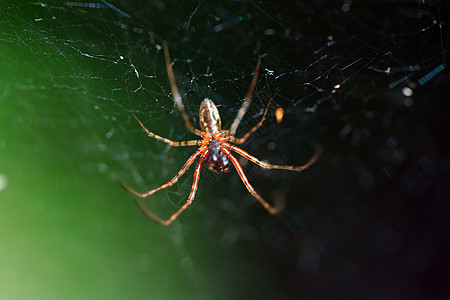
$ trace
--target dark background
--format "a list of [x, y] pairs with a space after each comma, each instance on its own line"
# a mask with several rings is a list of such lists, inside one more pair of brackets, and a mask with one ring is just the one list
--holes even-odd
[[[448, 55], [450, 6], [440, 1], [240, 1], [219, 2], [177, 1], [77, 2], [2, 2], [0, 12], [0, 191], [0, 299], [96, 299], [103, 297], [116, 299], [450, 299], [449, 233], [450, 163], [448, 141], [450, 122]], [[225, 129], [231, 124], [249, 87], [258, 55], [263, 57], [254, 99], [238, 131], [238, 137], [257, 123], [270, 100], [269, 117], [242, 149], [263, 160], [279, 164], [300, 164], [306, 162], [319, 144], [325, 149], [317, 163], [303, 173], [262, 169], [240, 159], [253, 187], [268, 201], [286, 200], [286, 210], [271, 217], [246, 190], [235, 171], [219, 176], [203, 169], [196, 200], [168, 229], [147, 220], [133, 204], [133, 198], [117, 185], [122, 179], [141, 192], [169, 181], [196, 149], [171, 147], [149, 138], [131, 116], [135, 113], [150, 130], [172, 140], [193, 140], [172, 100], [161, 47], [163, 40], [169, 44], [175, 75], [185, 105], [195, 125], [201, 100], [207, 96], [217, 103]], [[183, 204], [191, 188], [192, 169], [175, 186], [154, 195], [147, 203], [159, 216], [167, 217]], [[274, 111], [281, 106], [285, 112], [282, 123], [275, 122]]]

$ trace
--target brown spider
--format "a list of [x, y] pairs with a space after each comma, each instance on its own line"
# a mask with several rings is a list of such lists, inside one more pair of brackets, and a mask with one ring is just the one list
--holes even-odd
[[271, 214], [275, 214], [280, 210], [282, 205], [272, 206], [259, 195], [250, 184], [238, 161], [230, 152], [233, 151], [254, 163], [266, 169], [282, 169], [296, 171], [303, 171], [314, 163], [322, 151], [318, 148], [312, 158], [303, 166], [272, 165], [257, 159], [241, 149], [228, 143], [242, 144], [255, 131], [263, 124], [268, 109], [268, 105], [260, 122], [239, 139], [234, 136], [241, 120], [249, 107], [257, 80], [261, 60], [259, 56], [256, 66], [255, 71], [249, 90], [237, 115], [229, 130], [221, 130], [221, 119], [217, 108], [211, 99], [206, 98], [202, 101], [199, 113], [201, 131], [194, 128], [186, 112], [176, 84], [167, 45], [163, 43], [164, 52], [167, 71], [170, 82], [173, 98], [185, 121], [185, 125], [190, 132], [202, 137], [202, 140], [174, 141], [164, 138], [149, 131], [136, 116], [133, 116], [150, 137], [160, 140], [172, 146], [201, 146], [187, 161], [175, 177], [159, 187], [144, 193], [138, 193], [123, 183], [120, 184], [129, 193], [140, 198], [145, 198], [176, 183], [197, 158], [200, 157], [195, 169], [193, 182], [190, 194], [186, 203], [167, 219], [163, 220], [155, 215], [143, 202], [136, 201], [137, 205], [147, 218], [163, 226], [169, 226], [193, 201], [197, 188], [202, 164], [206, 161], [207, 168], [217, 173], [228, 172], [231, 161], [247, 189], [263, 206]]

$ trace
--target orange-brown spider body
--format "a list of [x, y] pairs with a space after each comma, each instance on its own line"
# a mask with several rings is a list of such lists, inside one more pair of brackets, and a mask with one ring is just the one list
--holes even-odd
[[207, 142], [208, 155], [206, 160], [206, 164], [208, 169], [217, 173], [228, 172], [230, 163], [227, 157], [222, 150], [222, 143], [228, 140], [223, 138], [224, 132], [221, 132], [221, 119], [217, 108], [213, 101], [205, 97], [201, 104], [199, 113], [201, 130], [208, 135]]
[[182, 114], [187, 129], [196, 135], [201, 136], [202, 140], [174, 141], [162, 137], [149, 131], [137, 117], [132, 115], [149, 136], [175, 147], [182, 146], [199, 146], [198, 150], [188, 159], [177, 175], [167, 183], [145, 193], [138, 193], [123, 183], [120, 183], [124, 189], [136, 197], [145, 198], [163, 189], [174, 185], [198, 157], [199, 159], [195, 168], [191, 191], [185, 204], [180, 207], [175, 213], [165, 220], [158, 217], [141, 201], [136, 201], [137, 205], [146, 217], [164, 226], [170, 225], [186, 208], [192, 204], [198, 185], [201, 167], [205, 161], [208, 169], [217, 173], [228, 172], [231, 162], [248, 191], [253, 195], [270, 214], [276, 214], [283, 206], [277, 202], [274, 207], [264, 200], [251, 185], [237, 159], [233, 156], [232, 151], [266, 169], [280, 169], [296, 171], [303, 171], [314, 163], [318, 158], [321, 152], [319, 147], [316, 152], [304, 166], [297, 166], [273, 165], [262, 161], [230, 143], [241, 144], [245, 142], [247, 138], [263, 124], [269, 105], [267, 106], [260, 122], [239, 139], [234, 136], [241, 120], [249, 107], [257, 80], [261, 59], [258, 58], [254, 75], [249, 90], [237, 115], [229, 130], [222, 130], [220, 116], [216, 106], [210, 99], [205, 98], [200, 105], [199, 118], [201, 130], [195, 129], [186, 113], [176, 84], [168, 49], [167, 44], [163, 43], [166, 66], [171, 88], [173, 100]]

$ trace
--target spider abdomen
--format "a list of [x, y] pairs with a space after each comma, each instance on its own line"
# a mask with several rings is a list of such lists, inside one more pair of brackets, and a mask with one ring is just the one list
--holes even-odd
[[208, 156], [206, 160], [206, 164], [208, 169], [217, 173], [228, 172], [229, 168], [229, 161], [226, 155], [223, 154], [221, 150], [222, 147], [220, 142], [219, 141], [215, 139], [210, 139], [212, 140], [209, 140], [207, 148], [208, 148]]
[[211, 134], [218, 133], [221, 129], [221, 121], [219, 113], [217, 108], [213, 101], [207, 98], [202, 101], [200, 108], [199, 114], [200, 120], [200, 126], [203, 132]]

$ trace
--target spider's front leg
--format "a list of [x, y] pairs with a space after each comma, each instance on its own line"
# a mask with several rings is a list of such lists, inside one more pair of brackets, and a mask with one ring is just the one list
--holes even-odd
[[303, 171], [315, 163], [320, 156], [323, 150], [323, 148], [321, 147], [317, 147], [315, 152], [314, 154], [306, 164], [299, 166], [276, 165], [274, 165], [264, 162], [249, 154], [243, 150], [238, 147], [231, 145], [230, 144], [229, 148], [240, 155], [254, 163], [264, 168], [269, 169], [279, 169], [295, 171], [299, 172]]
[[192, 186], [190, 194], [185, 204], [176, 212], [166, 220], [161, 223], [160, 224], [164, 226], [167, 226], [171, 224], [187, 207], [191, 205], [194, 199], [197, 190], [200, 174], [202, 164], [206, 158], [208, 153], [208, 150], [206, 150], [198, 162], [194, 173], [194, 177]]
[[176, 183], [179, 179], [186, 171], [192, 164], [199, 155], [202, 155], [197, 165], [194, 177], [194, 182], [192, 188], [191, 193], [186, 204], [176, 213], [166, 220], [165, 221], [158, 217], [148, 208], [144, 202], [140, 201], [136, 201], [136, 204], [143, 214], [149, 219], [159, 224], [164, 226], [168, 226], [186, 207], [190, 205], [192, 201], [196, 191], [198, 182], [199, 171], [201, 164], [204, 160], [208, 150], [207, 150], [205, 146], [201, 146], [198, 151], [191, 156], [185, 164], [180, 170], [174, 178], [167, 183], [162, 185], [155, 189], [149, 191], [145, 193], [139, 193], [129, 187], [129, 186], [122, 182], [120, 182], [121, 186], [128, 192], [134, 196], [141, 198], [145, 198], [163, 189], [171, 186]]
[[184, 205], [176, 212], [168, 218], [169, 219], [164, 220], [158, 217], [148, 208], [144, 202], [140, 201], [136, 201], [136, 204], [143, 214], [149, 219], [163, 226], [169, 226], [187, 207], [191, 205], [195, 196], [197, 190], [200, 173], [202, 164], [206, 158], [208, 151], [209, 150], [205, 150], [205, 151], [198, 162], [194, 173], [194, 177], [192, 187], [188, 199]]
[[198, 149], [196, 153], [195, 153], [187, 160], [185, 164], [180, 170], [175, 177], [172, 178], [168, 183], [164, 184], [159, 187], [144, 193], [139, 193], [132, 189], [126, 184], [122, 182], [120, 182], [121, 186], [128, 192], [134, 196], [141, 198], [145, 198], [161, 190], [171, 186], [176, 183], [179, 179], [186, 171], [200, 154], [205, 151], [206, 147], [203, 146]]
[[249, 182], [244, 172], [237, 159], [232, 155], [228, 149], [224, 148], [222, 148], [223, 153], [228, 157], [234, 166], [240, 177], [247, 189], [263, 206], [270, 214], [274, 215], [276, 214], [284, 208], [284, 202], [279, 202], [274, 206], [272, 206], [259, 195], [252, 186]]

